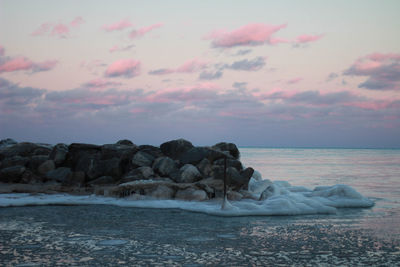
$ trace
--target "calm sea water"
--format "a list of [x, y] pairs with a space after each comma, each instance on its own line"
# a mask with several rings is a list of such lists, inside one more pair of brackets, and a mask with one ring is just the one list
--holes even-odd
[[11, 266], [51, 266], [58, 265], [91, 266], [128, 265], [134, 266], [155, 265], [184, 266], [256, 266], [284, 266], [291, 265], [306, 266], [325, 265], [366, 266], [400, 266], [400, 150], [348, 149], [283, 149], [241, 148], [241, 160], [247, 166], [251, 166], [262, 173], [263, 177], [272, 180], [285, 180], [292, 184], [312, 188], [319, 185], [348, 184], [377, 203], [371, 209], [340, 209], [337, 214], [300, 216], [268, 216], [227, 218], [176, 210], [144, 209], [102, 205], [90, 206], [51, 206], [0, 208], [0, 265]]

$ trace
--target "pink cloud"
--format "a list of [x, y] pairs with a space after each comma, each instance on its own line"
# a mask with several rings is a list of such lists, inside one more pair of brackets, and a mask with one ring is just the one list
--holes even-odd
[[49, 32], [51, 27], [52, 27], [50, 23], [46, 22], [46, 23], [41, 24], [38, 29], [36, 29], [33, 33], [32, 31], [31, 35], [36, 36], [40, 36], [48, 33]]
[[110, 32], [115, 31], [119, 31], [128, 28], [132, 27], [134, 25], [127, 19], [123, 19], [125, 20], [121, 20], [121, 21], [106, 25], [103, 25], [102, 27], [105, 31]]
[[323, 34], [317, 35], [310, 35], [304, 34], [297, 37], [295, 43], [302, 44], [316, 41], [320, 39], [324, 36]]
[[16, 57], [6, 61], [0, 65], [0, 73], [5, 72], [12, 72], [22, 70], [30, 70], [33, 66], [33, 62], [30, 60], [24, 57]]
[[162, 26], [163, 26], [163, 23], [157, 23], [152, 25], [140, 28], [136, 30], [131, 31], [130, 36], [130, 38], [134, 39], [135, 38], [141, 37], [147, 33], [153, 30]]
[[287, 81], [287, 84], [294, 84], [298, 83], [304, 79], [300, 77], [296, 77], [296, 78], [291, 79]]
[[191, 73], [198, 71], [206, 67], [207, 63], [197, 59], [192, 59], [194, 60], [190, 60], [184, 63], [176, 69], [176, 72]]
[[79, 26], [85, 22], [83, 18], [79, 16], [77, 17], [72, 21], [71, 20], [70, 24], [72, 27], [76, 27]]
[[134, 45], [128, 45], [123, 47], [117, 46], [119, 45], [115, 45], [109, 49], [110, 54], [111, 53], [119, 51], [127, 51], [133, 48], [134, 47], [136, 46]]
[[203, 69], [207, 66], [207, 62], [197, 59], [192, 59], [187, 61], [180, 66], [174, 69], [168, 68], [164, 68], [153, 70], [148, 72], [148, 74], [153, 75], [164, 75], [174, 73], [193, 73], [199, 71]]
[[116, 61], [109, 65], [105, 73], [105, 76], [110, 77], [122, 77], [129, 78], [137, 76], [140, 74], [140, 65], [141, 65], [140, 61], [135, 60], [131, 59], [124, 59]]
[[279, 39], [271, 36], [280, 30], [286, 27], [286, 24], [278, 25], [271, 25], [259, 23], [255, 23], [253, 24], [249, 24], [232, 31], [223, 31], [225, 30], [214, 31], [204, 38], [212, 40], [212, 45], [215, 47], [219, 47], [226, 48], [238, 46], [255, 46], [265, 44], [265, 43], [274, 44], [285, 41], [283, 39]]
[[32, 36], [39, 36], [48, 35], [61, 38], [67, 38], [71, 31], [71, 27], [74, 28], [79, 28], [77, 27], [84, 23], [84, 19], [82, 17], [78, 16], [68, 24], [62, 23], [56, 23], [46, 22], [40, 25], [38, 29], [31, 33]]
[[344, 71], [343, 75], [360, 76], [366, 76], [367, 80], [357, 86], [360, 88], [364, 88], [372, 90], [400, 90], [400, 54], [389, 53], [387, 54], [377, 53], [373, 53], [357, 59], [348, 69]]

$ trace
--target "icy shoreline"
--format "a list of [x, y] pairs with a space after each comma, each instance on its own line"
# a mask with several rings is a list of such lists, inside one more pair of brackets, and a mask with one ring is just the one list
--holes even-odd
[[[222, 199], [215, 199], [204, 201], [161, 200], [146, 198], [139, 199], [134, 197], [120, 198], [109, 197], [94, 195], [81, 195], [81, 196], [66, 194], [32, 194], [22, 193], [0, 194], [0, 207], [30, 206], [45, 205], [113, 205], [123, 207], [148, 208], [161, 209], [179, 209], [187, 211], [196, 212], [219, 216], [260, 216], [285, 215], [335, 214], [338, 208], [366, 208], [374, 206], [374, 202], [364, 197], [351, 187], [346, 185], [339, 185], [319, 187], [312, 190], [301, 187], [294, 187], [286, 182], [275, 182], [267, 187], [275, 189], [274, 194], [263, 200], [243, 199], [239, 201], [230, 201], [225, 203], [224, 208], [221, 209]], [[268, 180], [257, 181], [263, 184]]]

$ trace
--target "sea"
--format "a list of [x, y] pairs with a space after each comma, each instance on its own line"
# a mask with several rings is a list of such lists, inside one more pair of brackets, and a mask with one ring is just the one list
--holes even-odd
[[[287, 212], [283, 215], [266, 215], [258, 212], [256, 217], [245, 212], [230, 216], [207, 211], [199, 202], [187, 202], [181, 206], [175, 203], [166, 208], [160, 201], [149, 205], [128, 205], [128, 201], [120, 202], [95, 198], [75, 200], [66, 196], [54, 196], [11, 194], [0, 196], [0, 204], [13, 202], [19, 205], [4, 205], [0, 209], [0, 266], [222, 266], [400, 266], [400, 149], [365, 149], [257, 148], [241, 147], [241, 163], [257, 170], [264, 180], [279, 181], [297, 188], [322, 188], [326, 186], [339, 185], [334, 192], [360, 194], [374, 205], [360, 207], [340, 205], [333, 212], [305, 213]], [[282, 202], [281, 210], [288, 209], [287, 202]], [[54, 201], [54, 197], [65, 200], [60, 202]]]

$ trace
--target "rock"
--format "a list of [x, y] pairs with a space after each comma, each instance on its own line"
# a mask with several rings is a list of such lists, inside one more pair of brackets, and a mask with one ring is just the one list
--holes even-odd
[[39, 148], [44, 148], [42, 149], [46, 148], [42, 146], [34, 143], [26, 142], [21, 142], [23, 143], [18, 143], [13, 145], [2, 147], [0, 150], [0, 160], [3, 160], [4, 158], [8, 158], [16, 156], [27, 157], [34, 155], [34, 151]]
[[122, 159], [130, 159], [138, 150], [138, 149], [135, 145], [111, 144], [106, 144], [101, 147], [101, 159], [119, 158]]
[[140, 167], [132, 170], [123, 176], [123, 178], [118, 182], [120, 183], [124, 183], [132, 181], [141, 180], [148, 180], [154, 177], [154, 172], [152, 168], [145, 166], [144, 167]]
[[176, 139], [178, 140], [174, 140], [166, 142], [160, 145], [160, 148], [163, 154], [173, 159], [178, 159], [180, 155], [186, 152], [192, 148], [194, 147], [191, 142], [188, 141], [183, 139]]
[[39, 183], [45, 182], [44, 181], [43, 177], [37, 175], [31, 170], [27, 169], [22, 175], [21, 180], [18, 182], [23, 183], [30, 184]]
[[180, 168], [180, 183], [192, 183], [198, 181], [202, 178], [202, 176], [198, 169], [194, 166], [190, 164], [186, 164]]
[[93, 169], [100, 159], [101, 153], [101, 146], [89, 144], [78, 143], [74, 143], [70, 145], [69, 144], [68, 149], [67, 158], [63, 165], [70, 167], [75, 171], [83, 171], [88, 176], [93, 176]]
[[[233, 187], [235, 190], [239, 189], [244, 186], [247, 186], [248, 181], [246, 177], [242, 177], [242, 176], [236, 168], [232, 167], [227, 167], [226, 173], [227, 177], [227, 185]], [[224, 176], [224, 166], [214, 165], [213, 168], [213, 177], [216, 179], [222, 180], [223, 182]]]
[[112, 159], [102, 160], [98, 161], [96, 165], [94, 166], [93, 171], [96, 175], [89, 176], [90, 180], [97, 176], [111, 176], [115, 178], [119, 178], [120, 177], [122, 173], [120, 165], [120, 159], [118, 158], [110, 158]]
[[47, 144], [40, 144], [38, 148], [34, 149], [33, 154], [34, 155], [43, 155], [47, 156], [51, 153], [52, 149], [52, 146]]
[[120, 145], [135, 146], [136, 146], [132, 141], [125, 139], [121, 140], [119, 140], [116, 144]]
[[161, 148], [149, 145], [142, 145], [138, 147], [139, 151], [144, 152], [151, 155], [155, 158], [161, 157], [164, 156], [164, 155], [160, 149]]
[[30, 158], [28, 163], [26, 167], [34, 171], [37, 171], [38, 167], [43, 163], [48, 160], [49, 157], [45, 155], [35, 155]]
[[250, 180], [254, 173], [254, 169], [250, 167], [249, 167], [245, 169], [240, 172], [240, 174], [242, 177], [243, 185], [243, 189], [247, 189], [248, 187], [249, 180]]
[[175, 172], [175, 174], [178, 170], [174, 160], [168, 157], [160, 157], [156, 159], [153, 164], [153, 170], [160, 174], [162, 176], [169, 176]]
[[188, 189], [184, 189], [178, 190], [175, 196], [175, 199], [178, 199], [192, 201], [203, 201], [208, 199], [206, 192], [203, 190], [192, 188], [186, 188]]
[[20, 166], [26, 166], [29, 161], [29, 158], [25, 157], [23, 157], [16, 155], [18, 156], [8, 157], [10, 158], [5, 158], [2, 162], [1, 168], [6, 168], [19, 165]]
[[84, 185], [85, 183], [85, 173], [81, 171], [77, 171], [72, 173], [72, 176], [70, 180], [69, 185], [79, 186], [80, 187]]
[[14, 145], [18, 143], [19, 142], [17, 142], [14, 140], [10, 138], [6, 138], [8, 139], [4, 139], [0, 140], [0, 149], [6, 147]]
[[154, 198], [161, 199], [173, 199], [175, 192], [173, 189], [165, 185], [158, 185], [156, 189], [149, 193], [148, 195]]
[[[244, 168], [243, 167], [240, 161], [235, 159], [227, 159], [227, 167], [233, 167], [240, 171]], [[224, 159], [219, 159], [215, 161], [214, 160], [214, 165], [217, 165], [224, 166]]]
[[66, 160], [67, 154], [69, 150], [67, 145], [62, 143], [60, 143], [53, 147], [53, 148], [49, 156], [49, 159], [53, 160], [55, 163], [55, 164], [59, 166], [60, 165]]
[[4, 182], [7, 183], [11, 182], [12, 183], [16, 183], [20, 181], [21, 179], [22, 174], [25, 172], [26, 168], [24, 166], [20, 166], [16, 165], [18, 166], [13, 166], [5, 168], [1, 170], [0, 171], [0, 182]]
[[199, 170], [203, 177], [210, 177], [212, 174], [212, 166], [209, 160], [205, 158], [199, 162], [196, 166], [198, 170]]
[[38, 168], [37, 171], [38, 169], [39, 174], [44, 175], [46, 175], [46, 173], [55, 169], [55, 164], [53, 160], [47, 160], [41, 164]]
[[102, 176], [94, 180], [89, 182], [88, 184], [93, 185], [98, 185], [113, 184], [114, 182], [114, 178], [110, 176]]
[[222, 151], [228, 151], [231, 156], [235, 159], [239, 159], [240, 157], [240, 153], [236, 145], [232, 143], [220, 142], [222, 143], [219, 143], [215, 144], [212, 148]]
[[183, 164], [197, 164], [203, 160], [205, 158], [207, 158], [211, 163], [218, 159], [226, 157], [231, 157], [230, 155], [214, 149], [207, 147], [196, 147], [192, 148], [186, 152], [181, 154], [179, 158], [179, 161]]
[[237, 201], [241, 200], [243, 197], [244, 196], [240, 193], [235, 191], [229, 191], [228, 190], [227, 195], [228, 200]]
[[133, 156], [132, 161], [131, 160], [133, 166], [136, 167], [152, 166], [152, 164], [155, 158], [152, 155], [142, 151], [139, 151]]
[[69, 183], [72, 177], [72, 172], [70, 168], [64, 167], [60, 167], [58, 168], [50, 171], [46, 173], [46, 177], [48, 180], [55, 181], [63, 183]]

